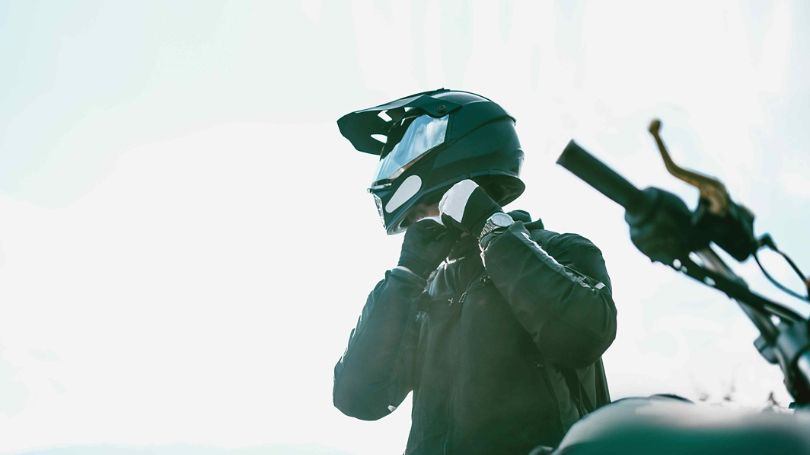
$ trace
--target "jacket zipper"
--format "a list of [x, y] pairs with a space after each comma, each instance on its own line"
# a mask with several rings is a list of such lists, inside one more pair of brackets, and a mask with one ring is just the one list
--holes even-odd
[[489, 280], [489, 276], [484, 272], [480, 277], [471, 282], [467, 287], [462, 293], [456, 301], [454, 298], [449, 299], [450, 306], [457, 302], [459, 306], [463, 304], [467, 297], [470, 292], [476, 289], [481, 288], [485, 286]]

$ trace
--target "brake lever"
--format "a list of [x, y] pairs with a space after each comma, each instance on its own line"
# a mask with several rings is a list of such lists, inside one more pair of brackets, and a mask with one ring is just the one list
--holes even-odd
[[756, 238], [753, 231], [754, 214], [744, 206], [733, 202], [724, 184], [718, 179], [677, 165], [672, 159], [660, 135], [662, 124], [659, 119], [653, 119], [648, 129], [654, 138], [660, 154], [669, 173], [675, 177], [698, 189], [700, 197], [698, 206], [693, 215], [693, 224], [699, 231], [706, 232], [711, 240], [739, 261], [743, 261], [760, 248], [761, 244]]
[[684, 168], [676, 164], [672, 159], [660, 135], [662, 124], [658, 118], [651, 121], [648, 129], [654, 138], [666, 168], [671, 175], [693, 186], [699, 190], [700, 198], [708, 202], [708, 211], [713, 214], [719, 216], [724, 216], [727, 214], [730, 198], [724, 184], [714, 177], [708, 176], [695, 171]]

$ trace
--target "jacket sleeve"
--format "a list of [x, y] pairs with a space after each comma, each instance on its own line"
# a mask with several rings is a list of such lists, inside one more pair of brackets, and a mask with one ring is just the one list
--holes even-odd
[[395, 269], [388, 271], [369, 296], [355, 328], [351, 334], [346, 351], [334, 368], [333, 403], [344, 414], [364, 420], [377, 420], [389, 414], [402, 402], [413, 386], [413, 370], [418, 333], [416, 317], [416, 304], [425, 287], [425, 280], [405, 270]]
[[510, 305], [517, 319], [529, 334], [543, 357], [562, 367], [579, 368], [595, 362], [614, 340], [616, 331], [616, 309], [612, 299], [610, 283], [601, 253], [589, 240], [574, 234], [563, 234], [555, 236], [543, 247], [533, 239], [522, 223], [517, 222], [489, 242], [482, 255], [487, 272], [493, 283]]

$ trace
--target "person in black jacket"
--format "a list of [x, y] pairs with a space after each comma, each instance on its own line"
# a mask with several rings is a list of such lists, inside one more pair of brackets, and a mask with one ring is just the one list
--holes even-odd
[[518, 197], [525, 187], [518, 176], [523, 157], [511, 116], [489, 99], [467, 92], [442, 89], [413, 95], [386, 104], [348, 114], [337, 121], [342, 133], [360, 151], [380, 155], [377, 177], [370, 188], [388, 234], [406, 231], [399, 261], [372, 290], [343, 355], [334, 369], [333, 404], [346, 415], [365, 420], [379, 419], [391, 413], [413, 391], [412, 425], [405, 454], [525, 454], [538, 445], [555, 446], [575, 420], [610, 401], [601, 356], [616, 337], [616, 312], [609, 278], [600, 251], [588, 240], [576, 234], [559, 234], [545, 229], [541, 221], [532, 221], [525, 211], [504, 212], [501, 207]]

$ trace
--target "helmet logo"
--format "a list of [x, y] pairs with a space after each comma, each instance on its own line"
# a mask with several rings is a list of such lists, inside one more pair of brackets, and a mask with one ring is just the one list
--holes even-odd
[[387, 213], [391, 213], [400, 207], [418, 193], [422, 185], [422, 181], [420, 177], [416, 175], [408, 176], [397, 189], [385, 206], [385, 210]]

